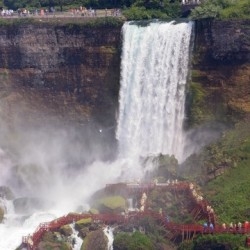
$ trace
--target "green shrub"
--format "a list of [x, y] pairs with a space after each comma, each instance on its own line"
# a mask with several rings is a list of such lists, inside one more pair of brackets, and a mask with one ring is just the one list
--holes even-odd
[[205, 18], [214, 18], [219, 17], [219, 14], [222, 9], [221, 7], [217, 5], [211, 4], [204, 2], [205, 3], [197, 7], [193, 10], [191, 12], [190, 18], [193, 20]]
[[221, 18], [223, 19], [227, 19], [240, 18], [249, 19], [250, 17], [250, 4], [248, 0], [240, 0], [242, 1], [237, 1], [232, 5], [227, 8], [221, 10], [220, 15]]
[[191, 12], [190, 19], [214, 18], [230, 19], [235, 18], [250, 18], [250, 2], [247, 0], [240, 0], [236, 1], [232, 0], [206, 0], [208, 1], [204, 1], [201, 5], [197, 7], [193, 10]]
[[244, 247], [245, 243], [246, 236], [244, 235], [223, 234], [222, 234], [220, 235], [206, 235], [199, 237], [198, 238], [194, 240], [194, 245], [193, 249], [195, 250], [204, 249], [239, 249], [239, 247]]
[[205, 102], [205, 100], [208, 94], [206, 92], [202, 85], [198, 82], [192, 82], [190, 85], [187, 97], [187, 101], [188, 105], [187, 104], [188, 121], [188, 125], [191, 126], [197, 125], [204, 122], [204, 121], [208, 121], [212, 119], [212, 114], [208, 110], [207, 105]]
[[128, 9], [126, 9], [123, 11], [123, 15], [128, 19], [126, 20], [146, 20], [151, 19], [151, 15], [150, 14], [146, 9], [145, 7], [136, 7], [134, 6]]
[[137, 231], [136, 232], [132, 234], [126, 233], [119, 233], [115, 236], [113, 244], [114, 249], [125, 250], [153, 250], [154, 248], [152, 243], [149, 237], [148, 236]]

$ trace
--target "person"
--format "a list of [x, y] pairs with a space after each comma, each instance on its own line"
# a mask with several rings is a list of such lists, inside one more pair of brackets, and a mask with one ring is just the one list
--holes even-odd
[[208, 223], [206, 222], [204, 222], [203, 227], [204, 232], [206, 232], [208, 227]]
[[249, 223], [250, 222], [246, 221], [245, 220], [244, 225], [245, 232], [247, 232], [249, 228]]
[[167, 223], [171, 220], [169, 220], [169, 217], [168, 214], [165, 218], [165, 219]]
[[214, 229], [214, 226], [212, 222], [210, 222], [209, 227], [211, 233], [213, 233]]
[[162, 208], [159, 209], [159, 213], [162, 217]]

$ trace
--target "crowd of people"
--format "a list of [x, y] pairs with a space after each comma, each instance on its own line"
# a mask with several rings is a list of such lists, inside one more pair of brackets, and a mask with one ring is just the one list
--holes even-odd
[[[221, 226], [219, 225], [216, 226], [216, 231], [224, 232], [239, 233], [249, 232], [250, 228], [250, 225], [248, 221], [246, 221], [244, 222], [232, 223], [232, 222], [228, 224], [224, 223]], [[203, 227], [204, 232], [214, 233], [212, 232], [215, 230], [215, 226], [210, 222], [204, 222]]]
[[12, 16], [14, 12], [12, 9], [2, 9], [0, 12], [2, 17], [8, 16]]
[[34, 17], [39, 16], [41, 17], [46, 16], [57, 16], [55, 15], [63, 16], [67, 16], [78, 17], [76, 16], [82, 17], [80, 16], [86, 17], [107, 16], [117, 16], [117, 17], [121, 16], [121, 10], [119, 9], [106, 9], [99, 12], [99, 10], [98, 9], [99, 14], [98, 14], [96, 9], [89, 7], [91, 8], [87, 8], [85, 7], [81, 6], [78, 8], [72, 8], [67, 11], [63, 12], [57, 12], [54, 7], [30, 10], [26, 8], [21, 8], [16, 11], [14, 11], [10, 9], [3, 9], [5, 8], [0, 9], [1, 18], [2, 17], [9, 17], [13, 16], [18, 17], [30, 17], [30, 16]]

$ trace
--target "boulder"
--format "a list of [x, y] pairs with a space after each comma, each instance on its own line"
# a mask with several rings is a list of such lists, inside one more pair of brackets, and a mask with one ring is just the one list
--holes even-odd
[[92, 221], [92, 218], [86, 218], [82, 219], [76, 222], [75, 224], [75, 228], [78, 232], [79, 231], [83, 228], [87, 226], [91, 225]]
[[3, 207], [0, 206], [0, 223], [2, 223], [4, 216], [4, 212], [5, 212]]
[[14, 195], [10, 188], [6, 186], [0, 186], [0, 197], [5, 199], [10, 200], [14, 199]]
[[111, 196], [105, 197], [101, 199], [98, 200], [96, 205], [98, 210], [101, 212], [99, 213], [117, 213], [124, 212], [126, 208], [126, 201], [122, 196], [118, 196], [118, 195], [116, 196]]
[[89, 231], [88, 227], [83, 227], [85, 228], [81, 228], [78, 232], [80, 233], [78, 233], [78, 237], [81, 237], [83, 239], [86, 237], [89, 232]]
[[71, 235], [73, 232], [72, 227], [71, 229], [70, 225], [65, 225], [60, 228], [60, 233], [65, 236], [67, 237]]
[[81, 250], [94, 250], [92, 249], [99, 250], [108, 250], [108, 241], [107, 237], [104, 233], [102, 229], [101, 229], [94, 231], [90, 232], [84, 240], [84, 241], [81, 247]]

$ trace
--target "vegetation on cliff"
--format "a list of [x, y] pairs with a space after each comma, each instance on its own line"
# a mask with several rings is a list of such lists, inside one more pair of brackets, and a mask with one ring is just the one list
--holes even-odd
[[[129, 20], [136, 20], [160, 18], [163, 19], [181, 17], [181, 5], [180, 1], [162, 0], [118, 0], [120, 1], [86, 0], [82, 1], [76, 0], [30, 0], [20, 0], [16, 1], [10, 0], [3, 0], [1, 5], [11, 9], [26, 8], [32, 9], [39, 8], [46, 8], [50, 9], [55, 7], [59, 10], [67, 10], [71, 8], [78, 8], [81, 6], [88, 8], [96, 8], [100, 9], [111, 8], [121, 8], [124, 16]], [[192, 19], [211, 18], [220, 18], [224, 19], [239, 18], [250, 18], [250, 4], [248, 0], [240, 0], [236, 1], [232, 0], [207, 0], [202, 2], [199, 6], [192, 10], [191, 17]]]
[[247, 248], [244, 248], [246, 238], [245, 235], [233, 235], [223, 234], [221, 235], [205, 235], [196, 237], [193, 241], [186, 241], [180, 244], [180, 245], [177, 250], [198, 250], [217, 249], [229, 249], [227, 250], [235, 249], [242, 250]]
[[74, 19], [65, 17], [66, 18], [57, 18], [43, 19], [43, 20], [30, 16], [32, 17], [24, 18], [16, 18], [0, 19], [0, 27], [3, 26], [19, 26], [23, 25], [32, 24], [40, 26], [43, 24], [56, 26], [64, 26], [68, 28], [68, 29], [75, 30], [75, 31], [85, 27], [90, 28], [110, 28], [121, 27], [125, 21], [121, 18], [109, 17], [89, 18], [90, 19], [86, 18], [82, 19], [83, 18], [78, 18]]
[[223, 223], [223, 222], [227, 223], [247, 220], [250, 215], [249, 197], [250, 189], [250, 171], [249, 167], [250, 163], [250, 135], [249, 120], [247, 119], [236, 124], [235, 127], [223, 133], [222, 138], [215, 143], [211, 144], [206, 147], [198, 154], [190, 156], [183, 165], [181, 176], [195, 180], [202, 185], [203, 192], [214, 208], [218, 217], [218, 222]]
[[150, 250], [154, 249], [153, 246], [153, 245], [148, 236], [137, 231], [133, 233], [118, 233], [115, 237], [114, 241], [113, 246], [115, 250], [127, 250], [125, 249], [134, 250], [142, 249], [145, 250]]
[[123, 15], [129, 20], [153, 19], [155, 18], [166, 19], [174, 18], [182, 16], [181, 15], [181, 6], [179, 2], [178, 1], [170, 2], [169, 0], [159, 1], [140, 1], [138, 0], [133, 3], [131, 7], [123, 10]]
[[232, 19], [249, 19], [250, 17], [250, 2], [247, 0], [240, 0], [236, 1], [232, 0], [209, 0], [202, 2], [202, 4], [194, 9], [191, 13], [191, 19], [211, 18]]

